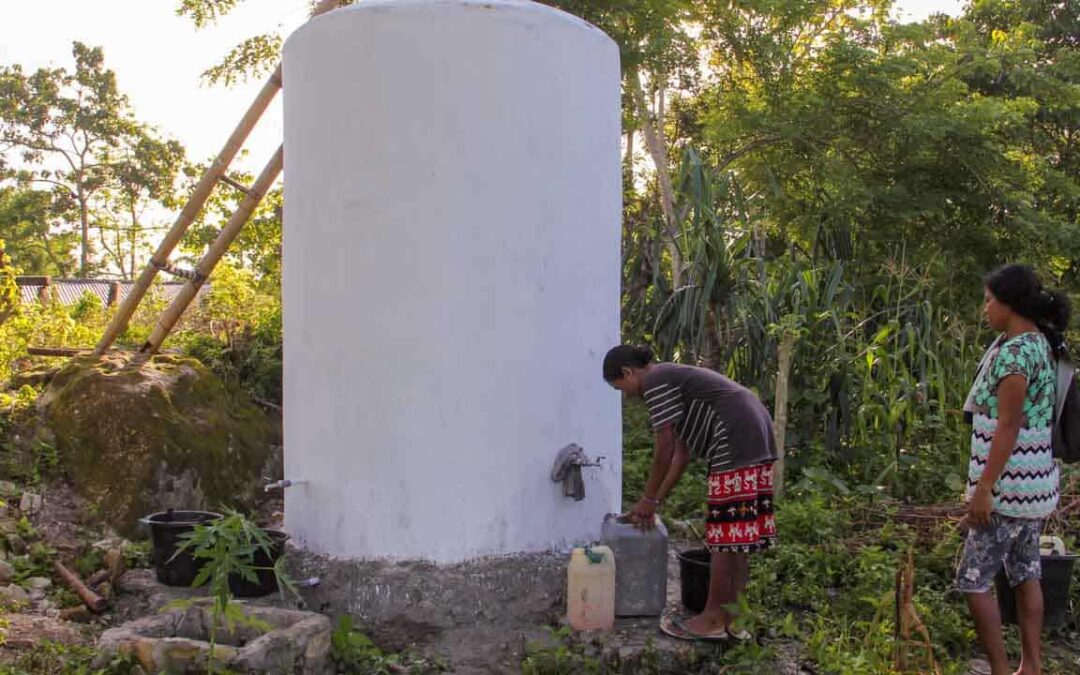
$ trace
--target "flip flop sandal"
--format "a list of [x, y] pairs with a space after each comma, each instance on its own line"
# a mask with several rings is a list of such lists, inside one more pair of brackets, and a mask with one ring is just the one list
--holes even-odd
[[729, 626], [727, 630], [728, 637], [740, 642], [747, 642], [753, 640], [753, 635], [749, 631], [743, 630], [738, 630], [732, 631]]
[[989, 663], [980, 659], [972, 659], [969, 663], [966, 673], [968, 675], [991, 675], [991, 669]]
[[678, 617], [669, 617], [661, 620], [660, 627], [662, 632], [671, 637], [682, 640], [687, 641], [709, 642], [716, 643], [724, 643], [728, 641], [730, 637], [726, 630], [720, 633], [705, 635], [694, 633], [687, 628], [682, 618]]

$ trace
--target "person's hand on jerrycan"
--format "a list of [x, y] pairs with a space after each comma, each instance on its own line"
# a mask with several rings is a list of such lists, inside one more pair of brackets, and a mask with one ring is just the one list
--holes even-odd
[[629, 522], [639, 528], [646, 530], [652, 530], [655, 526], [656, 510], [657, 504], [655, 500], [651, 500], [643, 496], [630, 511], [620, 516], [619, 520], [623, 522]]

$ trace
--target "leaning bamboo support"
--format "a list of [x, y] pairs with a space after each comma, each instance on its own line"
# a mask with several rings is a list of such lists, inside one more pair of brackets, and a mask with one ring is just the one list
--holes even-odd
[[158, 271], [168, 265], [169, 256], [183, 238], [205, 204], [216, 184], [225, 173], [250, 133], [281, 87], [280, 65], [263, 86], [255, 100], [218, 155], [205, 172], [172, 226], [141, 273], [107, 328], [94, 353], [99, 356], [109, 349], [118, 337], [126, 328], [135, 311], [152, 284]]
[[[152, 284], [158, 271], [168, 265], [170, 255], [179, 244], [203, 207], [217, 183], [222, 180], [235, 156], [282, 86], [281, 74], [282, 70], [280, 63], [268, 79], [216, 158], [206, 170], [185, 205], [119, 308], [94, 351], [95, 356], [103, 355], [127, 327], [132, 316]], [[316, 16], [334, 9], [340, 4], [340, 0], [321, 0], [311, 14]]]
[[196, 266], [194, 277], [187, 282], [166, 309], [150, 336], [140, 349], [143, 354], [152, 354], [156, 352], [196, 295], [205, 281], [280, 174], [283, 167], [283, 148], [279, 147], [210, 247]]

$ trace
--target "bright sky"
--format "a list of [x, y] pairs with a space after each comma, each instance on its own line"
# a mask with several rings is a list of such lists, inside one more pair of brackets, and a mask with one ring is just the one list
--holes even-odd
[[[74, 40], [105, 48], [106, 65], [117, 73], [120, 90], [129, 96], [138, 119], [156, 125], [168, 136], [178, 139], [187, 147], [190, 159], [201, 160], [214, 156], [250, 103], [261, 84], [260, 80], [232, 87], [202, 85], [199, 75], [245, 37], [275, 30], [288, 34], [306, 19], [307, 0], [247, 0], [218, 24], [197, 32], [188, 19], [175, 16], [177, 0], [0, 0], [0, 64], [20, 63], [28, 72], [43, 66], [72, 67], [71, 44]], [[257, 173], [281, 141], [280, 96], [248, 141], [249, 156], [238, 161], [238, 166]], [[935, 12], [960, 13], [962, 0], [898, 0], [898, 17], [915, 21]]]

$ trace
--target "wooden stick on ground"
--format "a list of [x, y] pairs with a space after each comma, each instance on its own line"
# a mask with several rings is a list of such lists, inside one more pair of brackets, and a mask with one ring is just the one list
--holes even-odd
[[902, 673], [908, 672], [908, 654], [911, 644], [913, 630], [922, 638], [921, 645], [925, 651], [927, 668], [919, 672], [940, 675], [940, 669], [937, 665], [929, 632], [916, 611], [914, 600], [914, 548], [908, 550], [905, 560], [897, 571], [896, 606], [898, 630], [896, 669]]
[[93, 350], [88, 349], [74, 348], [57, 348], [35, 347], [27, 347], [27, 354], [37, 356], [62, 357], [68, 357], [77, 356], [84, 353], [88, 353]]
[[54, 567], [56, 571], [61, 578], [72, 590], [76, 592], [90, 610], [97, 613], [104, 611], [108, 606], [108, 601], [87, 587], [75, 573], [67, 568], [58, 561], [54, 561]]

